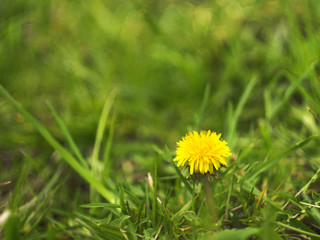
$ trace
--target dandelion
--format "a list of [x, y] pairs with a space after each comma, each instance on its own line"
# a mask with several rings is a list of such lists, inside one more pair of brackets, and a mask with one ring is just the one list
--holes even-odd
[[199, 173], [204, 174], [208, 172], [213, 173], [214, 169], [218, 170], [219, 169], [227, 164], [225, 158], [231, 156], [231, 153], [226, 141], [220, 139], [221, 135], [209, 130], [210, 131], [201, 131], [200, 134], [196, 131], [190, 132], [179, 141], [177, 143], [177, 148], [176, 153], [177, 155], [174, 160], [178, 162], [177, 166], [183, 166], [187, 161], [189, 166], [191, 176], [195, 173]]

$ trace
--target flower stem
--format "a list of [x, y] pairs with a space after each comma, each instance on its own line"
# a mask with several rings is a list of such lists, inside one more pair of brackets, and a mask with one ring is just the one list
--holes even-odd
[[216, 213], [214, 200], [210, 185], [208, 177], [208, 175], [204, 175], [203, 178], [204, 188], [206, 196], [206, 200], [208, 212], [211, 214], [213, 222], [216, 223], [218, 222], [218, 218]]

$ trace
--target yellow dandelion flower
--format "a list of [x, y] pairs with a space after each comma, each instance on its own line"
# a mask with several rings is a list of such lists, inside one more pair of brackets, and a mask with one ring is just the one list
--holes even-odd
[[177, 143], [177, 148], [176, 152], [177, 156], [173, 160], [178, 162], [177, 165], [178, 167], [184, 165], [187, 161], [190, 168], [190, 174], [193, 175], [193, 173], [199, 173], [204, 174], [208, 172], [213, 173], [215, 167], [216, 171], [222, 166], [220, 165], [226, 166], [226, 162], [225, 158], [231, 156], [230, 148], [227, 146], [227, 142], [220, 139], [221, 135], [216, 133], [210, 131], [201, 131], [200, 134], [196, 131], [190, 132], [179, 141]]

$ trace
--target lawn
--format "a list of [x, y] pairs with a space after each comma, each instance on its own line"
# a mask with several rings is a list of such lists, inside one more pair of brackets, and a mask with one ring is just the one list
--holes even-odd
[[[1, 0], [0, 8], [0, 237], [7, 240], [20, 239], [111, 239], [197, 239], [201, 240], [248, 239], [320, 239], [320, 158], [318, 133], [320, 124], [320, 8], [317, 0], [203, 0], [181, 1], [171, 0], [155, 1], [141, 0], [125, 1], [107, 0], [75, 1]], [[215, 131], [230, 149], [230, 156], [226, 153], [226, 165], [210, 173], [194, 173], [189, 165], [176, 166], [177, 144], [188, 132]]]

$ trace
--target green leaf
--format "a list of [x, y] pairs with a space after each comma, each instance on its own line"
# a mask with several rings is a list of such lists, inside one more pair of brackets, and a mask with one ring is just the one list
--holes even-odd
[[4, 225], [4, 232], [5, 240], [13, 240], [20, 239], [20, 220], [18, 216], [12, 213], [11, 213], [7, 220], [6, 221]]
[[95, 239], [99, 239], [98, 236], [101, 238], [106, 239], [112, 239], [116, 240], [119, 239], [124, 239], [119, 227], [111, 224], [98, 224], [96, 220], [92, 218], [76, 212], [76, 216], [75, 221], [76, 221], [85, 228], [89, 230], [91, 235], [95, 236]]
[[128, 215], [124, 215], [111, 222], [111, 225], [118, 227], [122, 227], [123, 224], [126, 220], [131, 218], [132, 217]]
[[150, 240], [155, 238], [152, 237], [156, 234], [157, 230], [156, 228], [149, 228], [145, 230], [144, 231], [144, 235], [146, 240]]
[[120, 184], [119, 189], [119, 193], [120, 207], [123, 214], [128, 214], [126, 206], [125, 207], [124, 192], [123, 186], [124, 185]]
[[261, 230], [260, 228], [246, 228], [244, 229], [237, 229], [227, 230], [221, 231], [217, 233], [212, 237], [208, 238], [210, 239], [215, 240], [229, 240], [234, 239], [241, 240], [245, 240], [254, 235], [258, 234]]
[[267, 227], [263, 227], [261, 230], [260, 234], [259, 234], [262, 240], [282, 240], [282, 239], [276, 231], [274, 231], [273, 227], [269, 226]]
[[180, 216], [181, 214], [187, 211], [191, 208], [192, 204], [192, 201], [191, 200], [185, 204], [177, 213], [175, 213], [172, 219], [174, 220], [172, 221], [177, 221], [177, 220]]
[[91, 204], [86, 204], [80, 205], [80, 207], [87, 208], [120, 208], [120, 204], [103, 203], [102, 203], [89, 203]]

